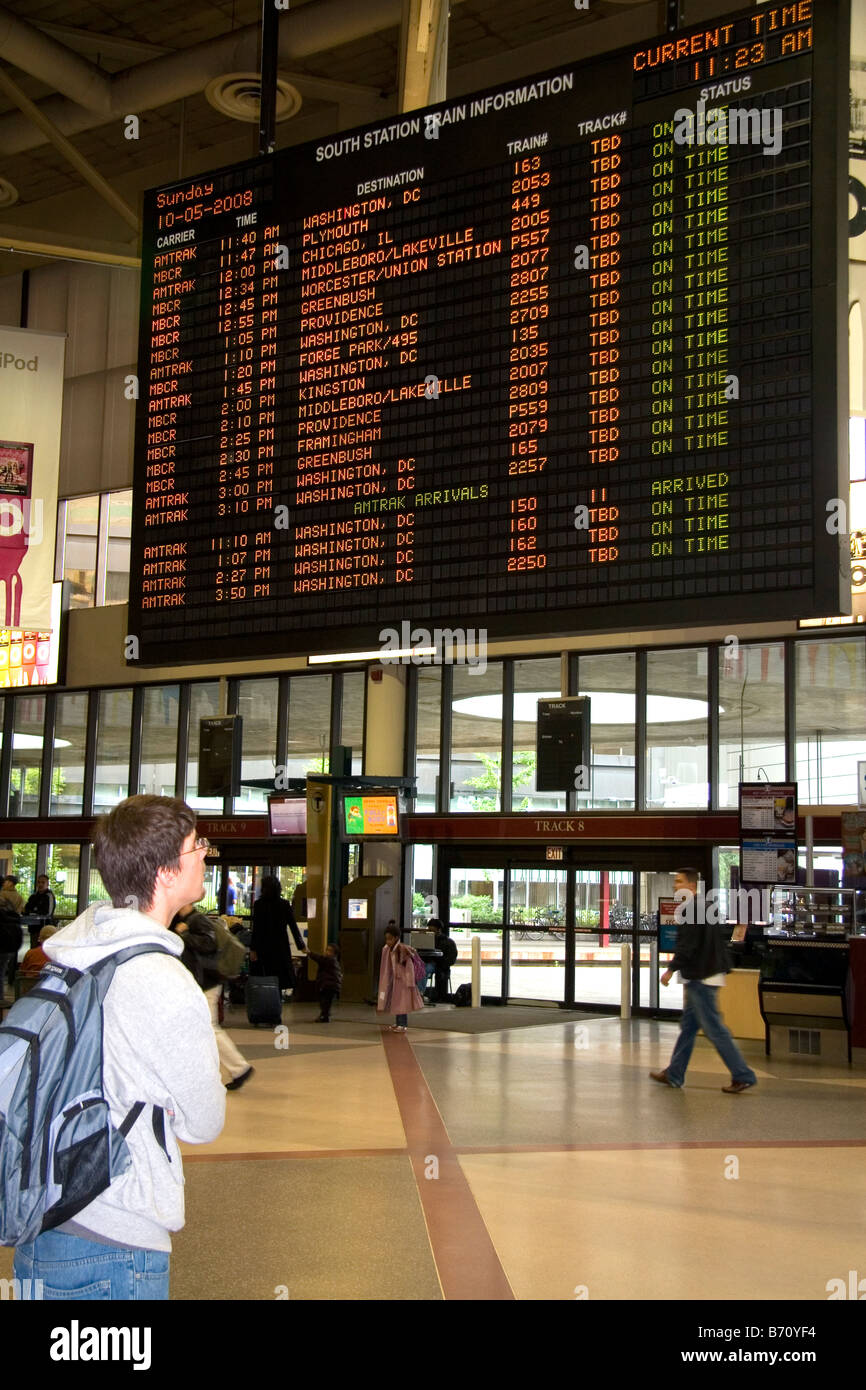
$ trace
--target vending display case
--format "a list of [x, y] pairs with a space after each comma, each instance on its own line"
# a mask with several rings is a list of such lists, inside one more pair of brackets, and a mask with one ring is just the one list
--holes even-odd
[[840, 1044], [850, 1063], [853, 1001], [849, 963], [849, 937], [854, 931], [854, 891], [836, 888], [792, 887], [772, 890], [772, 927], [765, 931], [759, 950], [760, 956], [759, 1005], [765, 1028], [765, 1049], [784, 1054], [817, 1057], [837, 1055]]
[[797, 886], [788, 888], [777, 887], [772, 890], [771, 901], [773, 926], [791, 935], [811, 937], [827, 935], [844, 940], [855, 931], [855, 891], [850, 889]]

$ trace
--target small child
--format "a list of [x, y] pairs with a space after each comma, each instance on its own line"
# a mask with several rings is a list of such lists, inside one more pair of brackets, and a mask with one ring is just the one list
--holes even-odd
[[340, 961], [340, 951], [338, 946], [329, 943], [323, 956], [307, 949], [307, 955], [316, 962], [318, 969], [317, 981], [320, 1006], [320, 1014], [316, 1022], [330, 1022], [330, 1012], [333, 1001], [339, 997], [342, 981], [342, 971]]

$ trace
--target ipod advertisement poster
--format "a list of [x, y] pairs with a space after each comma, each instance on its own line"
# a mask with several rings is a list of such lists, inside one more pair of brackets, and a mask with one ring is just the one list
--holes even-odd
[[54, 564], [65, 342], [65, 336], [0, 326], [0, 629], [23, 629], [44, 632], [51, 628], [51, 605]]

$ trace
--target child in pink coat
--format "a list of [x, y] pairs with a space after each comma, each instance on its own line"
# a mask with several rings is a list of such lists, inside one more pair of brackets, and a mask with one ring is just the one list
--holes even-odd
[[385, 933], [385, 942], [381, 957], [377, 1011], [381, 1013], [394, 1013], [396, 1017], [390, 1032], [407, 1032], [407, 1013], [423, 1009], [423, 1001], [415, 983], [413, 955], [409, 948], [401, 942], [398, 931], [390, 926]]

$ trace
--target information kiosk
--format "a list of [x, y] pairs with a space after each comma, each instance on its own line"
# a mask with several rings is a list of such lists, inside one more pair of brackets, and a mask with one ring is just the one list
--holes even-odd
[[362, 876], [343, 887], [340, 938], [341, 961], [343, 970], [342, 999], [348, 1002], [376, 1000], [378, 989], [378, 964], [384, 941], [384, 933], [389, 921], [396, 916], [396, 884], [393, 877], [377, 876]]

